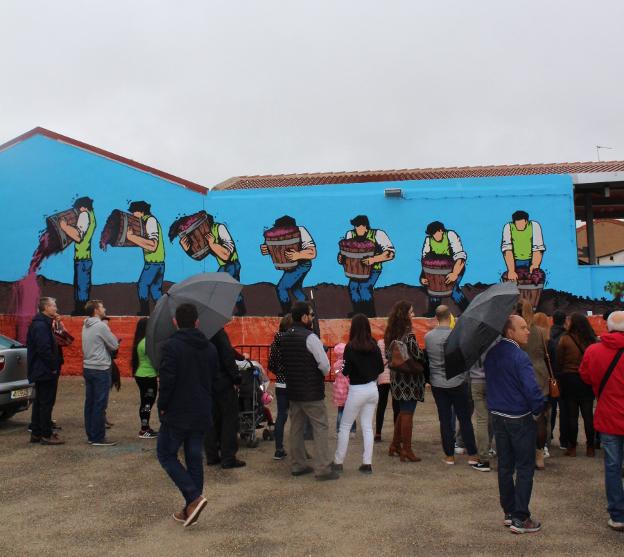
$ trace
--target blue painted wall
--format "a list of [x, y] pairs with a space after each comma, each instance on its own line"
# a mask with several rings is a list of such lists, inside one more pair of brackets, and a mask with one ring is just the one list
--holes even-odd
[[[605, 281], [622, 279], [623, 267], [582, 267], [577, 264], [575, 227], [571, 176], [557, 175], [403, 182], [249, 190], [215, 191], [205, 196], [133, 168], [43, 136], [35, 136], [0, 153], [0, 193], [3, 212], [0, 245], [3, 261], [0, 271], [0, 281], [16, 281], [25, 274], [46, 216], [70, 207], [75, 197], [87, 195], [93, 198], [98, 226], [93, 243], [93, 283], [134, 282], [141, 271], [143, 259], [140, 249], [109, 247], [105, 253], [96, 245], [106, 218], [113, 209], [126, 209], [130, 200], [148, 201], [165, 234], [176, 217], [204, 209], [228, 227], [237, 245], [242, 267], [242, 283], [277, 282], [281, 275], [259, 249], [264, 231], [278, 217], [288, 213], [309, 230], [317, 244], [318, 254], [304, 284], [332, 283], [346, 285], [343, 269], [336, 263], [337, 243], [351, 227], [348, 221], [357, 214], [367, 214], [373, 227], [385, 230], [396, 247], [396, 259], [385, 264], [377, 288], [398, 283], [419, 285], [421, 251], [427, 223], [438, 219], [461, 236], [468, 259], [463, 284], [498, 282], [505, 268], [500, 247], [502, 230], [514, 211], [521, 209], [541, 224], [547, 249], [542, 265], [547, 275], [547, 287], [594, 298], [611, 297], [603, 291]], [[216, 262], [211, 256], [198, 263], [188, 257], [176, 242], [166, 240], [166, 280], [179, 281], [196, 272], [216, 270]], [[73, 282], [73, 251], [71, 247], [44, 262], [39, 274], [66, 283]], [[388, 187], [401, 187], [405, 198], [386, 198], [383, 191]]]

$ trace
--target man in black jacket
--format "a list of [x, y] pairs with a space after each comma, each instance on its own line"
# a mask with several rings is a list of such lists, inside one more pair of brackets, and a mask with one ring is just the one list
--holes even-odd
[[213, 427], [207, 432], [204, 442], [207, 465], [220, 465], [224, 469], [236, 468], [246, 466], [245, 462], [236, 458], [236, 454], [238, 450], [237, 434], [238, 430], [238, 401], [234, 386], [241, 384], [241, 376], [237, 367], [233, 348], [226, 332], [222, 328], [210, 340], [217, 350], [220, 366], [215, 380], [213, 396]]
[[[327, 413], [324, 399], [325, 395], [324, 377], [330, 371], [330, 365], [322, 343], [317, 335], [312, 332], [312, 326], [315, 315], [308, 302], [296, 302], [292, 309], [293, 326], [279, 337], [279, 350], [286, 379], [287, 391], [290, 407], [290, 425], [291, 472], [294, 477], [314, 472], [318, 480], [332, 480], [338, 478], [338, 474], [330, 468], [332, 460], [328, 448], [328, 428]], [[306, 465], [306, 456], [304, 438], [304, 427], [306, 418], [310, 420], [313, 430], [315, 453], [315, 468]]]
[[[212, 394], [214, 378], [218, 372], [219, 364], [216, 349], [198, 328], [198, 312], [193, 304], [181, 304], [176, 310], [174, 323], [178, 329], [163, 347], [159, 369], [160, 385], [158, 407], [161, 424], [157, 445], [157, 459], [181, 492], [186, 503], [182, 510], [174, 513], [173, 518], [187, 526], [193, 525], [208, 502], [202, 495], [203, 479], [202, 447], [204, 436], [212, 425]], [[186, 468], [178, 460], [178, 450], [184, 445]]]
[[62, 357], [52, 330], [53, 321], [57, 315], [57, 308], [55, 299], [48, 297], [42, 297], [39, 301], [39, 313], [34, 317], [27, 334], [27, 357], [28, 377], [29, 381], [35, 384], [36, 396], [33, 405], [30, 442], [46, 445], [60, 445], [64, 443], [52, 429], [52, 414], [60, 372]]

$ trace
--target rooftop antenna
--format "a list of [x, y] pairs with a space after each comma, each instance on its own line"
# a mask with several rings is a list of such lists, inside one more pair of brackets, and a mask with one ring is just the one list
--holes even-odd
[[600, 149], [607, 149], [611, 150], [614, 148], [612, 147], [606, 146], [596, 145], [597, 159], [599, 163], [601, 161], [600, 156]]

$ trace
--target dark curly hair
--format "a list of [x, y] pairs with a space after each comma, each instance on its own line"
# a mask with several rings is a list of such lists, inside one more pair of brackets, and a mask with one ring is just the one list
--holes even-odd
[[575, 312], [570, 317], [570, 323], [568, 331], [568, 334], [573, 335], [577, 338], [580, 344], [585, 348], [597, 341], [596, 335], [587, 317], [583, 313]]
[[412, 328], [412, 322], [409, 314], [412, 307], [411, 303], [404, 300], [395, 303], [389, 315], [384, 336], [385, 347], [389, 347], [392, 341], [403, 337], [407, 332], [411, 332]]

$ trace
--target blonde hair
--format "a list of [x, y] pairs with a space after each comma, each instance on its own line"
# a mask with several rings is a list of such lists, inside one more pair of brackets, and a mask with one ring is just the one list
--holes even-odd
[[526, 300], [522, 300], [517, 303], [516, 310], [516, 314], [523, 317], [529, 327], [533, 324], [534, 315], [534, 311], [532, 305]]

